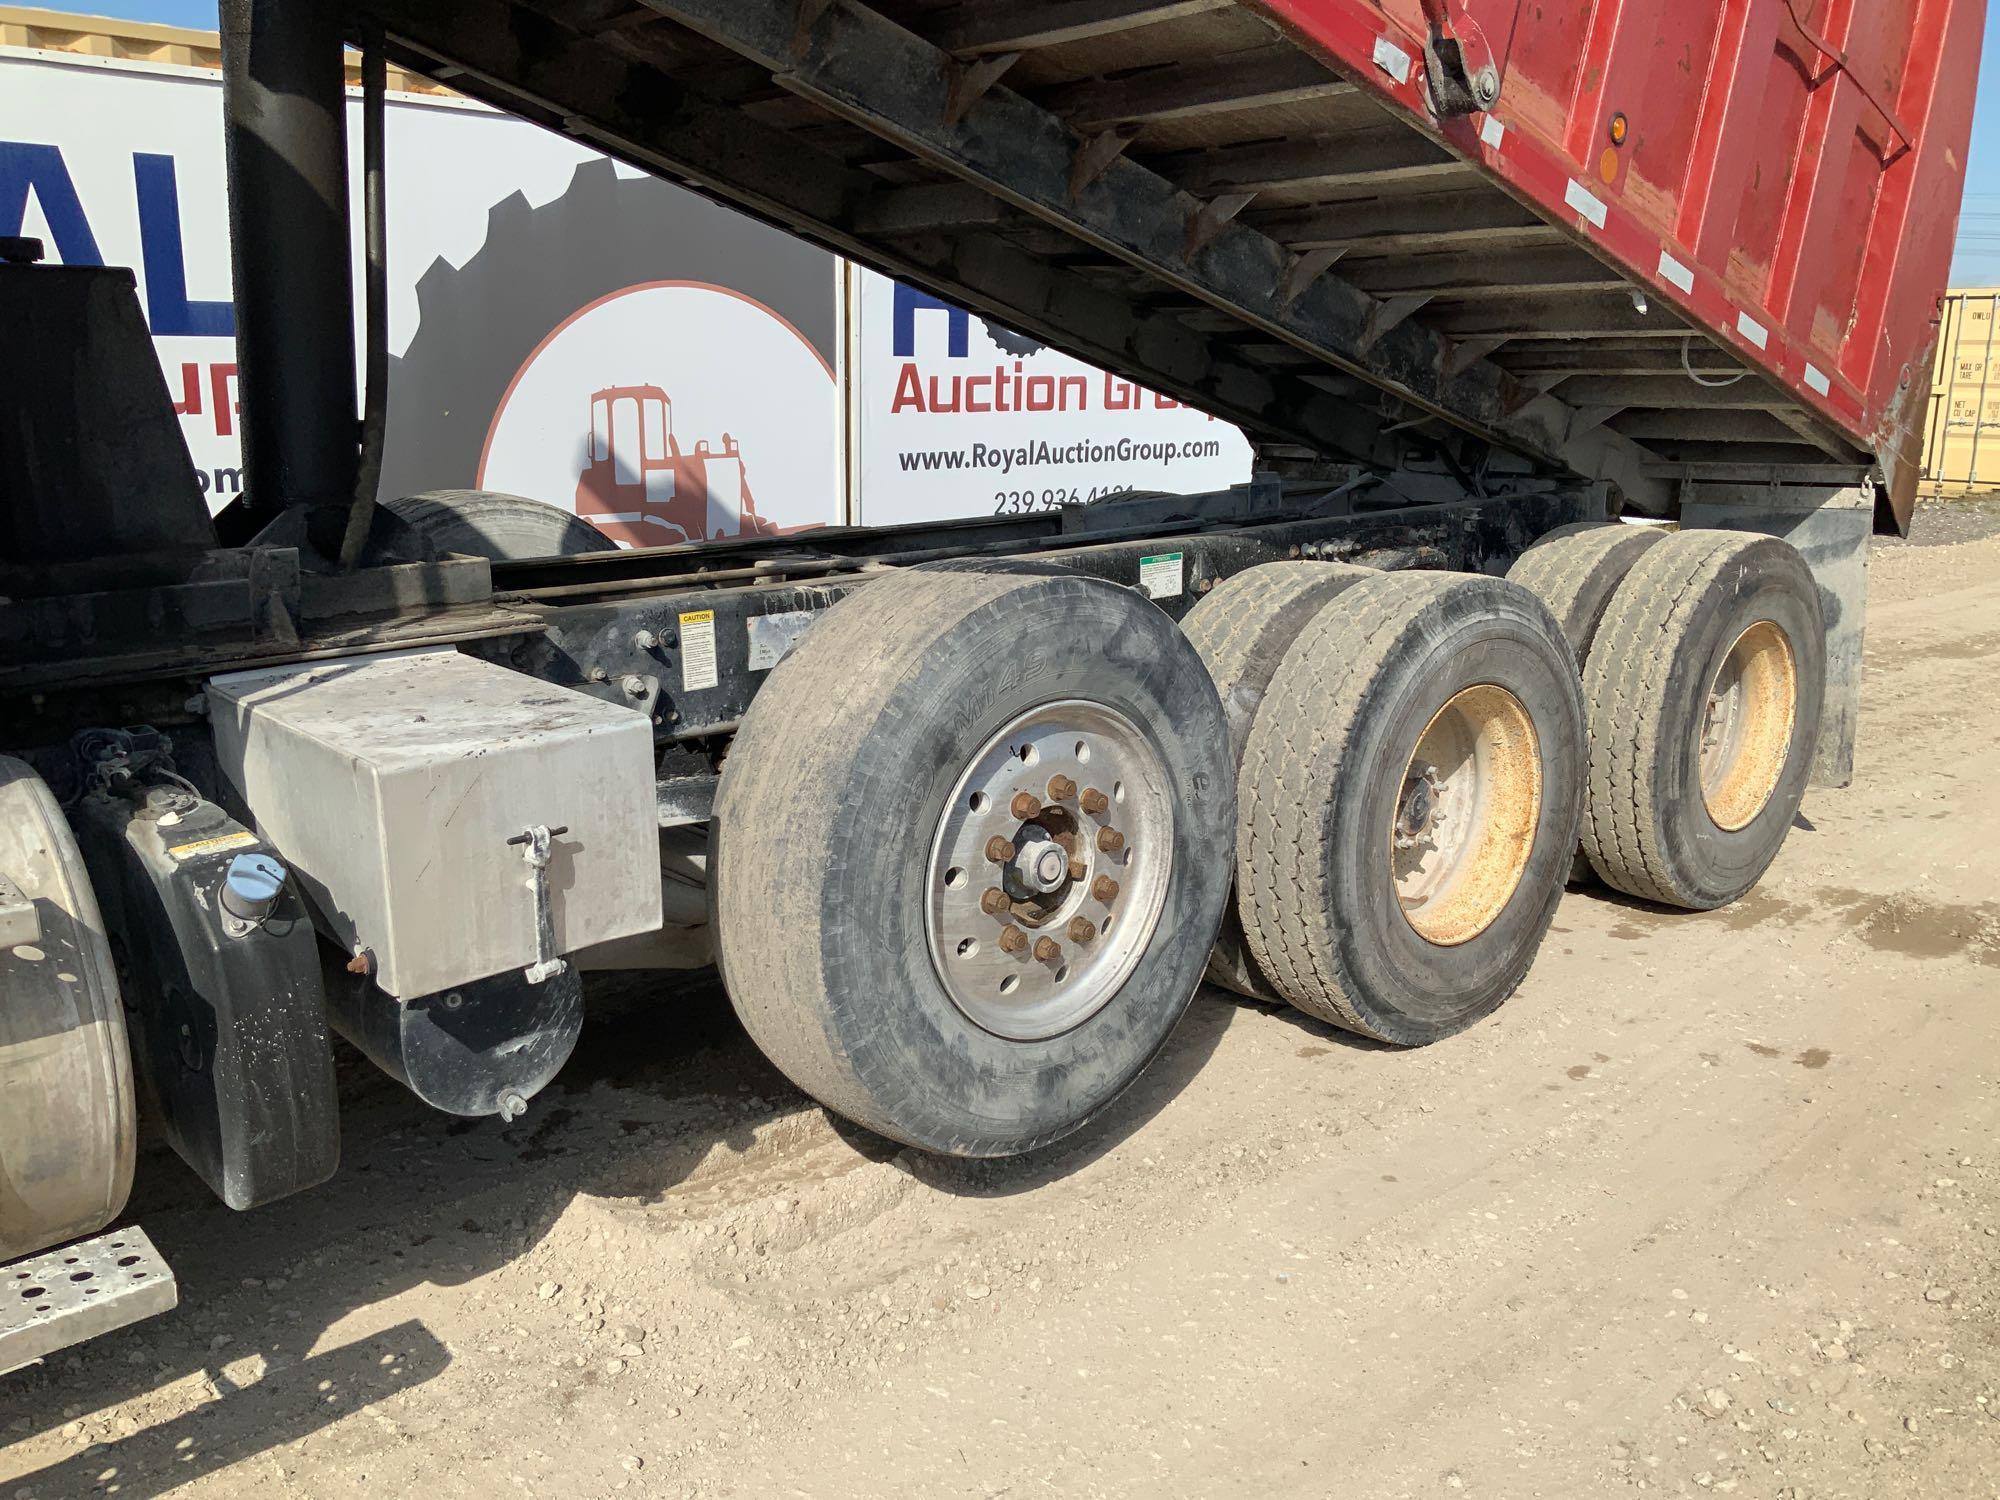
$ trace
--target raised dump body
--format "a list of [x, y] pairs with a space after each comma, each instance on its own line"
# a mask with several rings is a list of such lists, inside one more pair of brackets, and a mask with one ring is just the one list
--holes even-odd
[[1431, 462], [1474, 475], [1508, 455], [1610, 481], [1635, 508], [1671, 514], [1681, 479], [1885, 481], [1878, 521], [1906, 523], [1918, 473], [1924, 386], [1963, 184], [1984, 0], [851, 0], [366, 0], [400, 61], [704, 190], [1243, 425], [1272, 456], [1390, 465]]

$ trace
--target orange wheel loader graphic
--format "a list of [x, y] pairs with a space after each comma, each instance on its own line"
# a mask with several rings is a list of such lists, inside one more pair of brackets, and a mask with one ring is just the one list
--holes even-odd
[[657, 385], [607, 387], [593, 394], [587, 462], [576, 489], [575, 512], [624, 546], [644, 547], [778, 533], [779, 527], [756, 514], [739, 446], [726, 432], [719, 452], [701, 440], [692, 452], [684, 451], [674, 433], [671, 398]]

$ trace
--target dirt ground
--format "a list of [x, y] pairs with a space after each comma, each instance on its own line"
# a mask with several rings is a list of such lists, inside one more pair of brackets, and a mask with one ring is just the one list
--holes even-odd
[[436, 1117], [348, 1058], [342, 1172], [319, 1192], [242, 1217], [219, 1207], [163, 1149], [146, 1151], [134, 1207], [182, 1278], [179, 1312], [0, 1382], [0, 1496], [467, 1496], [1610, 1496], [1630, 1491], [1854, 1500], [2000, 1495], [2000, 799], [2000, 511], [1926, 516], [1931, 544], [1877, 548], [1860, 778], [1851, 790], [1815, 792], [1770, 878], [1735, 909], [1694, 917], [1573, 891], [1526, 987], [1493, 1021], [1419, 1054], [1376, 1049], [1300, 1018], [1205, 993], [1141, 1085], [1084, 1137], [1026, 1162], [965, 1166], [898, 1152], [829, 1120], [760, 1062], [712, 981], [599, 988], [581, 1049], [558, 1084], [512, 1126]]

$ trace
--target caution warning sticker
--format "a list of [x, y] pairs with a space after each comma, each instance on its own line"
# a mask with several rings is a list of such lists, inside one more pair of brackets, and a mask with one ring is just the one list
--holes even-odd
[[1180, 552], [1141, 557], [1139, 563], [1139, 584], [1151, 599], [1179, 598], [1184, 593], [1184, 554]]
[[682, 657], [682, 691], [687, 692], [714, 688], [718, 682], [718, 671], [714, 611], [683, 612], [679, 616]]
[[169, 847], [168, 852], [175, 859], [184, 860], [198, 856], [259, 845], [260, 841], [255, 833], [245, 830], [240, 830], [234, 833]]

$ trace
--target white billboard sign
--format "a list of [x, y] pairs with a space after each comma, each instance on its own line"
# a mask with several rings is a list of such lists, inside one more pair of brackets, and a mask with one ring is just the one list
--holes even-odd
[[1250, 478], [1251, 448], [1238, 429], [887, 278], [856, 268], [859, 371], [852, 395], [857, 411], [859, 520], [865, 525], [1045, 510], [1133, 490], [1192, 491], [1223, 488]]
[[[850, 522], [882, 524], [1045, 509], [1133, 489], [1209, 490], [1248, 478], [1250, 447], [1234, 429], [651, 177], [622, 168], [566, 139], [466, 101], [393, 95], [388, 108], [391, 380], [385, 494], [445, 488], [505, 489], [577, 510], [623, 545], [648, 545]], [[0, 48], [0, 233], [42, 237], [53, 262], [131, 266], [201, 484], [218, 510], [242, 488], [220, 79], [203, 69]], [[359, 175], [351, 199], [359, 248]]]

